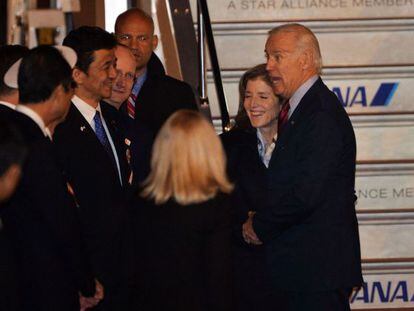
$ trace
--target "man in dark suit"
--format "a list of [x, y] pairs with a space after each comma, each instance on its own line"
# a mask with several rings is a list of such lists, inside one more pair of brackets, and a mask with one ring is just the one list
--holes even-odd
[[72, 86], [71, 67], [76, 61], [76, 53], [68, 48], [57, 49], [52, 47], [41, 46], [32, 50], [20, 61], [11, 67], [5, 76], [5, 83], [12, 88], [19, 86], [19, 103], [10, 120], [20, 131], [27, 146], [28, 152], [21, 180], [16, 192], [4, 211], [4, 225], [5, 231], [11, 239], [12, 245], [15, 250], [18, 272], [20, 306], [17, 310], [64, 310], [73, 311], [96, 305], [103, 295], [101, 288], [94, 280], [85, 251], [78, 212], [73, 200], [67, 190], [67, 184], [63, 174], [59, 167], [51, 137], [53, 130], [66, 116], [73, 93]]
[[[0, 149], [0, 156], [2, 163], [0, 163], [0, 174], [3, 174], [0, 178], [0, 204], [9, 196], [11, 191], [16, 187], [21, 171], [21, 167], [15, 164], [9, 165], [13, 163], [18, 163], [19, 156], [14, 162], [12, 153], [17, 151], [13, 141], [18, 139], [12, 127], [7, 121], [11, 119], [18, 102], [18, 89], [7, 86], [4, 82], [4, 76], [11, 66], [28, 52], [28, 48], [18, 45], [5, 45], [0, 47], [0, 120], [1, 128], [0, 139], [3, 144]], [[15, 310], [17, 303], [17, 287], [15, 269], [15, 262], [9, 240], [2, 229], [2, 221], [0, 217], [0, 305], [6, 309], [11, 311]]]
[[132, 155], [132, 167], [136, 182], [142, 181], [149, 172], [149, 157], [151, 145], [146, 143], [152, 141], [167, 118], [175, 111], [181, 109], [198, 109], [192, 89], [188, 84], [166, 75], [165, 71], [161, 62], [153, 52], [158, 44], [158, 39], [154, 32], [154, 24], [152, 18], [139, 8], [132, 8], [118, 16], [115, 26], [115, 32], [118, 42], [131, 48], [137, 62], [136, 73], [136, 80], [130, 97], [120, 110], [134, 120], [134, 124], [130, 129], [129, 135], [132, 139], [131, 151]]
[[18, 89], [9, 87], [5, 84], [3, 80], [6, 73], [11, 66], [19, 59], [26, 55], [28, 51], [28, 48], [23, 46], [17, 45], [5, 45], [0, 47], [0, 119], [8, 119], [9, 114], [13, 111], [18, 103]]
[[[26, 151], [25, 144], [22, 137], [15, 127], [8, 121], [0, 118], [0, 216], [3, 209], [6, 205], [8, 200], [14, 192], [21, 177], [22, 164]], [[10, 311], [16, 310], [18, 302], [17, 293], [16, 270], [15, 261], [9, 239], [3, 231], [3, 221], [0, 217], [0, 306]]]
[[114, 37], [101, 28], [84, 26], [70, 32], [64, 40], [63, 45], [73, 48], [77, 52], [78, 60], [73, 71], [73, 78], [77, 85], [67, 118], [56, 130], [54, 140], [59, 152], [60, 159], [74, 192], [79, 206], [87, 248], [93, 270], [105, 289], [105, 298], [99, 306], [99, 310], [127, 310], [126, 265], [128, 246], [128, 235], [126, 231], [128, 218], [125, 197], [125, 190], [128, 186], [129, 169], [126, 159], [126, 152], [115, 120], [108, 118], [110, 106], [100, 101], [111, 96], [112, 84], [116, 75], [114, 50], [117, 43]]
[[243, 234], [247, 243], [259, 244], [263, 243], [266, 248], [267, 266], [274, 292], [274, 302], [279, 310], [313, 310], [322, 311], [349, 310], [348, 298], [353, 287], [362, 283], [358, 227], [354, 205], [355, 201], [354, 189], [355, 175], [356, 145], [352, 125], [345, 111], [336, 97], [325, 85], [319, 77], [321, 66], [321, 59], [318, 41], [313, 33], [307, 28], [298, 24], [288, 24], [275, 28], [270, 31], [265, 50], [267, 57], [267, 69], [272, 79], [275, 93], [288, 100], [281, 110], [279, 117], [279, 131], [276, 146], [269, 164], [270, 173], [267, 185], [268, 196], [266, 207], [250, 217], [243, 227]]

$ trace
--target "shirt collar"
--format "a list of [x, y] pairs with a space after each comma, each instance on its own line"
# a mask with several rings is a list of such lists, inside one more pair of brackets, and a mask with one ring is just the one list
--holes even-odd
[[8, 102], [2, 101], [0, 101], [0, 105], [6, 106], [7, 107], [13, 110], [16, 110], [16, 106]]
[[41, 129], [44, 135], [50, 139], [53, 139], [49, 130], [45, 125], [44, 121], [43, 120], [35, 111], [28, 107], [24, 105], [18, 105], [16, 107], [16, 111], [17, 111], [27, 116], [37, 124], [40, 129]]
[[144, 73], [137, 77], [132, 90], [132, 93], [136, 96], [138, 95], [142, 86], [146, 80], [147, 79], [147, 75], [148, 71], [146, 67], [144, 71]]
[[[258, 140], [258, 145], [265, 150], [266, 142], [264, 138], [259, 129], [257, 129], [256, 132]], [[275, 142], [277, 138], [277, 133], [273, 136], [272, 142]]]
[[290, 99], [289, 102], [290, 108], [289, 113], [289, 117], [291, 116], [296, 108], [299, 104], [301, 100], [308, 91], [318, 79], [318, 75], [315, 75], [311, 77], [297, 89]]
[[96, 109], [88, 104], [78, 96], [74, 95], [72, 99], [73, 103], [80, 112], [82, 115], [86, 120], [92, 127], [93, 129], [93, 120], [97, 111], [101, 112], [100, 102], [96, 108]]

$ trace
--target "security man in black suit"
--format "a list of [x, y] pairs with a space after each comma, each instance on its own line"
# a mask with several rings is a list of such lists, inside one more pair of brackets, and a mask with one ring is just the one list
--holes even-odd
[[76, 61], [76, 54], [72, 49], [42, 46], [32, 49], [22, 60], [15, 63], [6, 74], [4, 79], [7, 85], [13, 88], [19, 87], [19, 104], [10, 121], [19, 129], [28, 148], [28, 153], [23, 169], [22, 179], [4, 214], [4, 227], [15, 249], [18, 272], [20, 310], [42, 311], [47, 310], [64, 310], [73, 311], [96, 305], [103, 296], [102, 288], [94, 279], [85, 250], [78, 211], [74, 202], [67, 189], [68, 185], [59, 166], [51, 136], [56, 125], [63, 121], [67, 113], [73, 93], [72, 84], [71, 67]]
[[198, 110], [194, 95], [190, 86], [186, 83], [173, 78], [167, 75], [161, 62], [153, 52], [158, 44], [158, 39], [154, 32], [154, 23], [151, 17], [139, 8], [131, 8], [118, 16], [115, 25], [115, 32], [118, 42], [130, 47], [137, 61], [136, 80], [130, 97], [121, 109], [126, 114], [135, 121], [133, 126], [126, 135], [131, 140], [132, 166], [136, 182], [142, 181], [147, 175], [149, 171], [149, 162], [151, 143], [147, 148], [147, 141], [152, 141], [167, 118], [178, 109], [187, 109]]
[[267, 57], [267, 69], [272, 79], [275, 93], [288, 100], [279, 113], [279, 126], [277, 142], [269, 164], [270, 173], [267, 184], [266, 208], [259, 210], [246, 221], [242, 228], [245, 242], [254, 244], [263, 243], [266, 249], [267, 267], [274, 293], [274, 305], [278, 310], [311, 311], [324, 311], [349, 310], [348, 298], [353, 287], [361, 285], [362, 281], [358, 227], [355, 209], [354, 185], [355, 181], [356, 143], [351, 122], [344, 109], [336, 97], [320, 79], [321, 59], [318, 41], [313, 33], [307, 28], [298, 24], [290, 24], [277, 27], [270, 31], [265, 50]]
[[128, 211], [124, 192], [128, 186], [129, 169], [126, 159], [126, 152], [116, 122], [108, 118], [109, 105], [100, 101], [111, 96], [112, 84], [116, 74], [116, 61], [114, 50], [117, 43], [114, 37], [103, 29], [96, 27], [83, 26], [70, 32], [63, 41], [63, 45], [73, 48], [77, 52], [78, 60], [73, 71], [73, 78], [77, 85], [67, 118], [56, 130], [54, 140], [57, 145], [61, 162], [71, 184], [79, 206], [88, 254], [91, 260], [92, 269], [105, 288], [105, 298], [97, 308], [101, 310], [127, 310], [127, 266], [128, 257], [126, 253], [130, 248], [128, 241], [129, 235], [127, 231]]

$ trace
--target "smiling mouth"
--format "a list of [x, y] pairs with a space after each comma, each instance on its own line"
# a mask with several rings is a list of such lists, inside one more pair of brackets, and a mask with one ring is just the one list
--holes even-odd
[[250, 111], [252, 110], [249, 111], [251, 116], [254, 117], [260, 117], [264, 115], [266, 113], [263, 111]]

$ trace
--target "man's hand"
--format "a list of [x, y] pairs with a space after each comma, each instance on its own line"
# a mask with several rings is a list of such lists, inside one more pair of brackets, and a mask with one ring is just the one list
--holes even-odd
[[85, 297], [80, 294], [79, 298], [80, 306], [80, 311], [85, 311], [96, 306], [97, 305], [99, 301], [95, 301], [97, 300], [93, 297]]
[[95, 280], [95, 293], [94, 298], [100, 301], [104, 298], [104, 288], [102, 284], [96, 279]]
[[252, 222], [255, 212], [251, 211], [249, 211], [247, 221], [243, 224], [242, 229], [242, 235], [246, 243], [256, 245], [261, 245], [263, 244], [259, 239], [254, 231], [253, 227]]
[[85, 311], [96, 306], [104, 297], [104, 289], [101, 283], [96, 279], [95, 280], [95, 295], [92, 297], [85, 297], [80, 294], [79, 293], [80, 299], [79, 297], [80, 307], [80, 311]]

